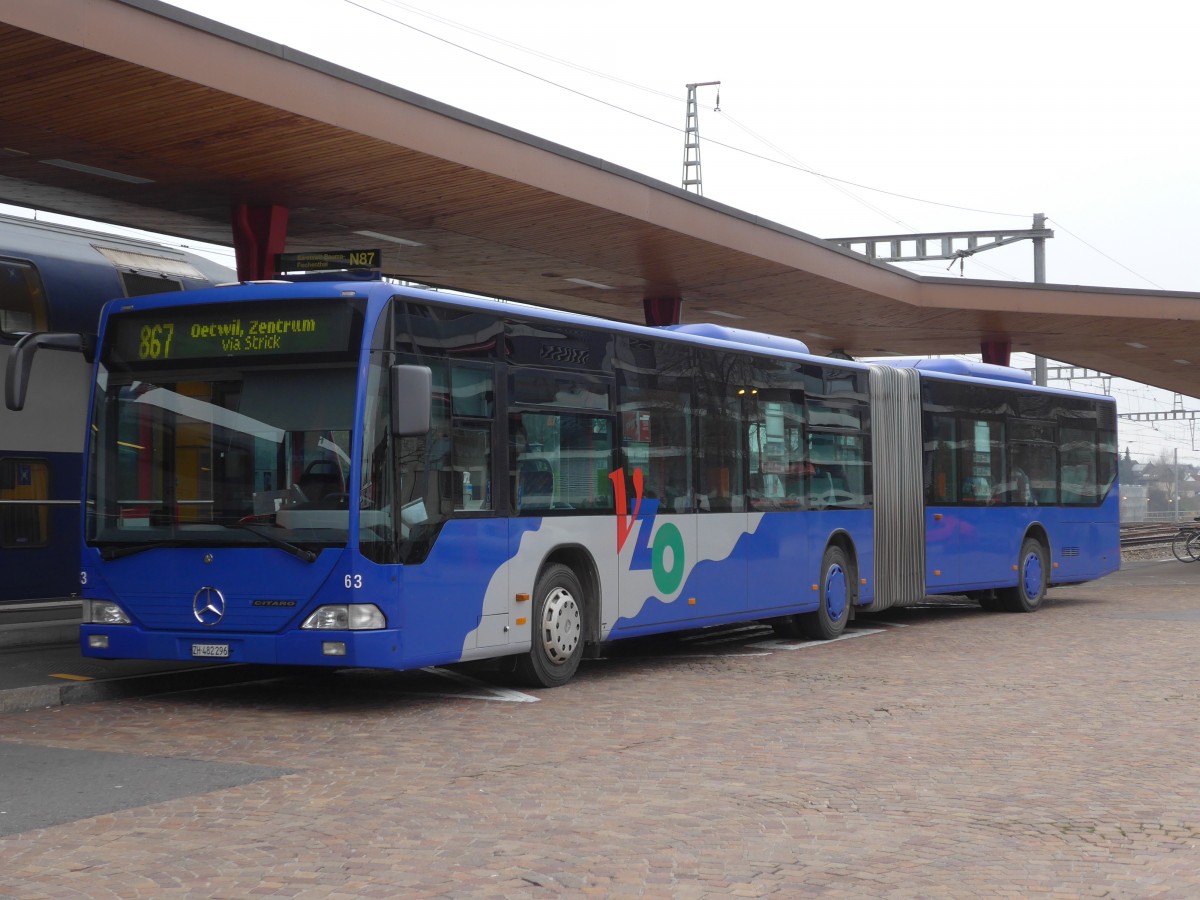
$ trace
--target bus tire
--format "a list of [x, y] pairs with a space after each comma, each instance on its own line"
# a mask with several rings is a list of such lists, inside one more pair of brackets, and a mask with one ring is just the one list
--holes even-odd
[[854, 595], [854, 574], [843, 548], [836, 545], [830, 545], [826, 549], [822, 559], [818, 589], [819, 603], [817, 610], [803, 614], [800, 618], [804, 634], [812, 640], [829, 640], [842, 636], [850, 617]]
[[1028, 613], [1037, 611], [1043, 604], [1048, 586], [1049, 572], [1047, 561], [1047, 552], [1041, 541], [1035, 538], [1026, 538], [1022, 545], [1017, 566], [1017, 585], [997, 592], [1007, 611]]
[[531, 648], [527, 654], [516, 659], [515, 674], [524, 684], [535, 687], [556, 687], [565, 684], [575, 674], [583, 654], [584, 604], [583, 588], [578, 578], [570, 568], [561, 564], [552, 564], [543, 571], [535, 587], [532, 620]]

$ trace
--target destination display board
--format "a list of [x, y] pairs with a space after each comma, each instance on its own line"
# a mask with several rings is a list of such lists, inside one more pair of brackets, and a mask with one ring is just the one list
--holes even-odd
[[210, 305], [113, 314], [109, 320], [105, 342], [105, 359], [111, 364], [159, 363], [252, 356], [307, 356], [335, 353], [343, 354], [356, 350], [361, 330], [361, 314], [352, 304], [326, 300], [318, 302]]
[[382, 251], [378, 249], [354, 250], [345, 249], [317, 252], [276, 254], [276, 270], [281, 273], [304, 272], [322, 272], [361, 269], [380, 270]]

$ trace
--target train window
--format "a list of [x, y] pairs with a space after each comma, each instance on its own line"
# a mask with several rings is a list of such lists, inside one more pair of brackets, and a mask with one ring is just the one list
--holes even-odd
[[49, 542], [49, 505], [37, 502], [49, 500], [49, 466], [45, 460], [22, 458], [2, 458], [0, 462], [0, 549], [21, 549], [47, 546]]
[[184, 290], [179, 279], [172, 278], [141, 272], [121, 271], [120, 275], [126, 296], [133, 297], [156, 293], [176, 292]]
[[33, 265], [25, 261], [0, 259], [0, 334], [11, 338], [17, 332], [44, 331], [47, 327], [46, 297], [39, 273]]

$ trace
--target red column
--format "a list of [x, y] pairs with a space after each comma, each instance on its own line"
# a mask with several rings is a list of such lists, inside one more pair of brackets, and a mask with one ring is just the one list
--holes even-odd
[[986, 363], [1008, 366], [1010, 363], [1011, 341], [1001, 340], [983, 340], [980, 345], [981, 349], [982, 361]]
[[288, 209], [277, 205], [257, 206], [240, 203], [231, 207], [231, 221], [236, 259], [237, 276], [240, 281], [268, 279], [275, 275], [275, 256], [285, 250], [288, 215]]
[[653, 326], [673, 325], [679, 324], [681, 308], [681, 298], [677, 296], [669, 297], [646, 297], [643, 301], [646, 324]]

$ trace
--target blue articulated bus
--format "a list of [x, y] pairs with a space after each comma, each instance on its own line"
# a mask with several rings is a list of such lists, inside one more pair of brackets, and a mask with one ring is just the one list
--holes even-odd
[[[90, 361], [79, 354], [57, 352], [40, 355], [24, 410], [20, 414], [0, 406], [0, 574], [0, 602], [36, 601], [64, 597], [78, 592], [79, 510], [84, 424], [92, 375]], [[102, 305], [113, 297], [208, 287], [233, 278], [233, 272], [200, 256], [151, 242], [12, 216], [0, 216], [0, 367], [6, 366], [14, 345], [28, 333], [54, 331], [80, 345], [79, 333], [95, 333]]]
[[969, 594], [987, 608], [1034, 612], [1051, 586], [1094, 579], [1119, 568], [1116, 414], [1112, 399], [1034, 386], [1017, 370], [950, 360], [897, 360], [877, 365], [813, 356], [799, 341], [708, 325], [652, 328], [378, 282], [255, 284], [110, 302], [102, 315], [88, 428], [80, 585], [86, 604], [81, 646], [87, 656], [403, 669], [506, 656], [526, 683], [555, 687], [572, 677], [587, 646], [626, 637], [750, 620], [766, 620], [782, 635], [835, 639], [855, 613], [917, 603], [930, 594]]

